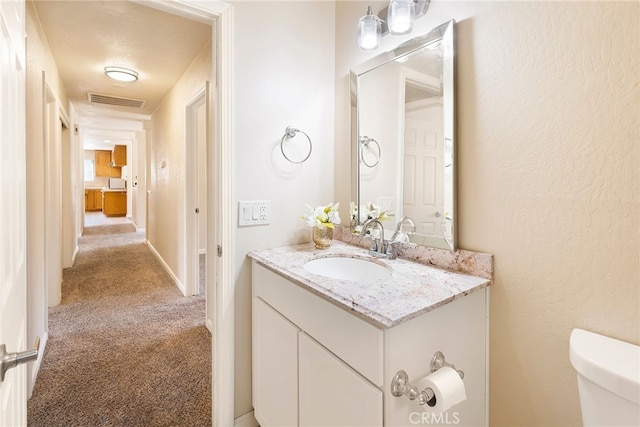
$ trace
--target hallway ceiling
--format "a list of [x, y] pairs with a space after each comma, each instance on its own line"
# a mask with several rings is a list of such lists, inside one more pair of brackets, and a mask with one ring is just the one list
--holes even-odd
[[[198, 54], [211, 39], [211, 26], [128, 1], [68, 1], [48, 0], [34, 2], [37, 12], [69, 98], [80, 116], [99, 116], [115, 112], [135, 113], [148, 115], [154, 112], [174, 85]], [[142, 100], [147, 101], [142, 108], [124, 107], [90, 103], [88, 99], [88, 93], [95, 93], [112, 97]], [[139, 73], [139, 80], [131, 83], [118, 82], [104, 75], [104, 66], [117, 66], [133, 69]]]

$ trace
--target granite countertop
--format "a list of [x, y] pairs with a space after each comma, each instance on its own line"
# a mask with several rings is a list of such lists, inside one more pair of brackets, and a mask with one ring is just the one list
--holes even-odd
[[[389, 260], [376, 258], [368, 254], [367, 250], [334, 240], [330, 248], [325, 250], [316, 249], [312, 243], [261, 250], [252, 251], [247, 255], [259, 264], [292, 281], [302, 287], [337, 305], [354, 313], [383, 329], [393, 327], [489, 285], [491, 281], [485, 278], [450, 271], [402, 259]], [[303, 266], [307, 261], [318, 258], [337, 256], [366, 259], [391, 268], [391, 277], [364, 282], [357, 282], [333, 279], [310, 273]]]

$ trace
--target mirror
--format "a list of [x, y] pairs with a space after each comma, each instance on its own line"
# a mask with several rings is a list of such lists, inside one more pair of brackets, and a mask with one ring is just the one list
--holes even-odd
[[[435, 28], [427, 34], [411, 40], [390, 51], [381, 54], [369, 60], [351, 72], [352, 163], [352, 227], [358, 227], [369, 218], [375, 217], [384, 220], [385, 238], [411, 242], [421, 245], [451, 250], [457, 248], [456, 223], [454, 81], [454, 20]], [[411, 218], [415, 226], [415, 232], [410, 221], [399, 222], [406, 217]], [[393, 233], [398, 230], [403, 234]]]

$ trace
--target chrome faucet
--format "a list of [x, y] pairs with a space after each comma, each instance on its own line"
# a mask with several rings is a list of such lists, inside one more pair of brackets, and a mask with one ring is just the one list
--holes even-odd
[[396, 227], [395, 231], [391, 239], [392, 243], [402, 231], [403, 230], [403, 226], [405, 223], [409, 224], [409, 233], [414, 233], [416, 230], [416, 226], [414, 221], [409, 217], [403, 217], [398, 223]]
[[364, 236], [369, 229], [374, 225], [378, 226], [381, 235], [376, 239], [372, 234], [372, 244], [369, 250], [369, 254], [380, 258], [385, 257], [383, 258], [396, 259], [394, 247], [390, 242], [384, 239], [384, 228], [382, 224], [379, 220], [374, 218], [368, 220], [364, 223], [360, 232], [360, 236]]

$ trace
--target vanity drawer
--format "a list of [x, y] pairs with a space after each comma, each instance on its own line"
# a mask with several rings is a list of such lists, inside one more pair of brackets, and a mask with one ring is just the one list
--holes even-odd
[[383, 331], [352, 314], [258, 264], [254, 261], [252, 265], [252, 279], [254, 296], [260, 297], [284, 316], [373, 383], [379, 387], [383, 387]]

